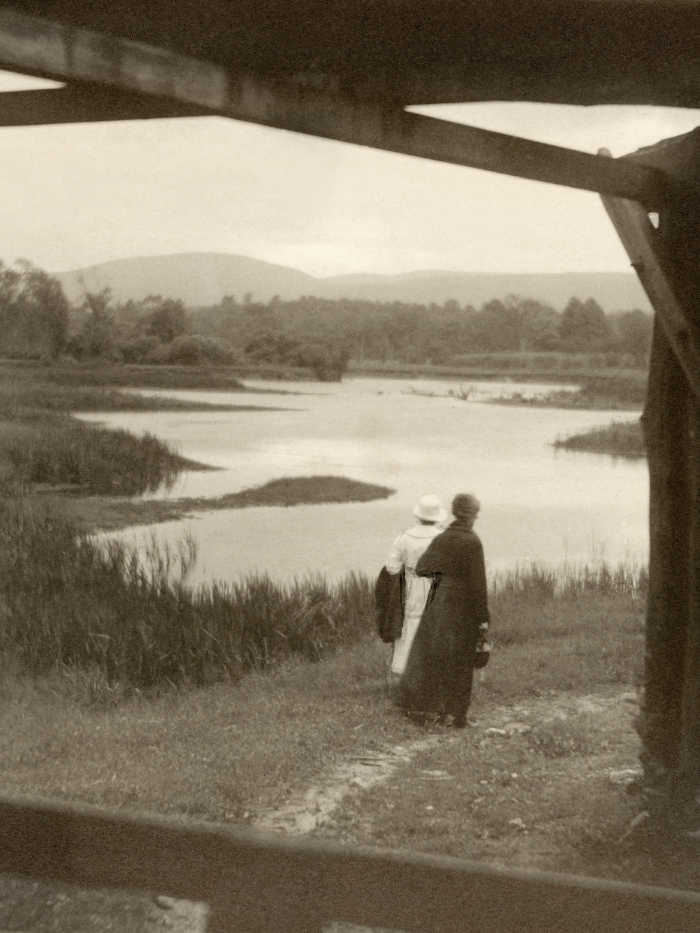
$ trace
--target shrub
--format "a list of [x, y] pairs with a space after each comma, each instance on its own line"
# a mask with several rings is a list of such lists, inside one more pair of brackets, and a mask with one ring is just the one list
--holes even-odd
[[124, 342], [121, 346], [122, 356], [125, 363], [130, 363], [134, 364], [149, 362], [155, 362], [154, 357], [157, 357], [162, 345], [158, 338], [152, 335], [144, 335], [129, 341]]
[[199, 365], [205, 364], [220, 365], [231, 365], [238, 362], [238, 354], [229, 344], [216, 338], [197, 335], [183, 336], [175, 338], [167, 347], [167, 352], [163, 357], [162, 362], [170, 364]]

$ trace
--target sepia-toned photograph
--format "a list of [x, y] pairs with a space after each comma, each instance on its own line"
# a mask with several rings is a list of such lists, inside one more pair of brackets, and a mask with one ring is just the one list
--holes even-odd
[[700, 924], [700, 2], [687, 0], [0, 0], [0, 933], [640, 933], [688, 933]]

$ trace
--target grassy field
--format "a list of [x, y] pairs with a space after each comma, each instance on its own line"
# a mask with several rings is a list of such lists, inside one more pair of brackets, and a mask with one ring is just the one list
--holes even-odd
[[[369, 583], [352, 576], [339, 586], [334, 603], [328, 603], [328, 586], [300, 581], [294, 586], [307, 621], [313, 620], [319, 629], [307, 633], [307, 647], [251, 657], [251, 672], [241, 679], [232, 669], [220, 684], [202, 689], [189, 679], [178, 688], [167, 676], [159, 680], [159, 689], [146, 693], [127, 689], [133, 681], [132, 670], [114, 672], [111, 689], [107, 678], [77, 657], [36, 666], [34, 677], [26, 678], [22, 642], [5, 651], [4, 698], [16, 708], [4, 721], [2, 762], [28, 761], [27, 752], [12, 753], [6, 743], [33, 743], [32, 728], [10, 729], [11, 720], [20, 714], [38, 722], [47, 701], [54, 711], [40, 731], [56, 738], [56, 748], [72, 733], [78, 720], [109, 732], [91, 739], [100, 745], [93, 767], [103, 768], [104, 743], [116, 742], [108, 758], [121, 757], [116, 733], [138, 726], [130, 744], [137, 759], [148, 725], [159, 724], [157, 746], [167, 750], [184, 749], [197, 732], [197, 747], [210, 746], [212, 770], [220, 774], [219, 754], [237, 758], [229, 774], [251, 774], [240, 782], [237, 792], [247, 809], [273, 798], [282, 772], [287, 786], [300, 786], [332, 756], [348, 747], [392, 736], [399, 739], [423, 731], [391, 709], [384, 682], [387, 648], [374, 637], [372, 602], [368, 595]], [[483, 694], [498, 704], [565, 691], [582, 693], [597, 689], [634, 689], [640, 678], [644, 574], [633, 569], [572, 571], [561, 577], [535, 568], [491, 583], [494, 658]], [[255, 579], [242, 584], [240, 592], [251, 601], [260, 598], [258, 620], [268, 614], [293, 615], [283, 601], [291, 592], [268, 586], [259, 593]], [[44, 620], [44, 631], [28, 630], [23, 618], [23, 644], [40, 653], [47, 633], [60, 628], [58, 605]], [[220, 805], [203, 795], [196, 810], [211, 819], [220, 817]], [[244, 605], [231, 622], [241, 642], [246, 620]], [[237, 731], [227, 753], [217, 746], [222, 730]], [[221, 668], [227, 664], [228, 650], [219, 638], [208, 650], [219, 651]], [[313, 594], [322, 594], [322, 620], [312, 618]], [[36, 756], [36, 765], [50, 774], [53, 756]], [[80, 751], [74, 748], [65, 765], [79, 771]], [[149, 792], [143, 809], [164, 809]], [[149, 772], [152, 765], [135, 760], [128, 767]], [[324, 631], [339, 631], [339, 637], [324, 641], [317, 636]], [[175, 638], [178, 627], [174, 615], [168, 624]], [[172, 770], [158, 768], [157, 780]], [[66, 780], [57, 777], [52, 792]], [[91, 794], [92, 802], [110, 802]], [[266, 760], [259, 772], [254, 761]], [[207, 618], [214, 632], [217, 619]], [[85, 641], [100, 641], [93, 633]]]
[[[386, 756], [425, 740], [426, 732], [395, 709], [386, 682], [387, 648], [374, 636], [371, 581], [353, 576], [333, 588], [321, 580], [303, 580], [282, 588], [263, 578], [246, 580], [237, 586], [187, 590], [180, 581], [192, 552], [154, 553], [144, 567], [119, 546], [101, 550], [58, 515], [7, 500], [0, 520], [0, 771], [4, 792], [231, 823], [255, 823], [324, 783], [338, 763], [368, 755]], [[646, 580], [645, 568], [597, 565], [551, 570], [533, 565], [490, 581], [494, 652], [484, 683], [477, 683], [473, 712], [478, 725], [462, 734], [437, 726], [428, 735], [435, 743], [415, 756], [384, 784], [350, 794], [317, 833], [342, 841], [451, 854], [505, 866], [560, 870], [694, 888], [700, 887], [698, 872], [682, 853], [671, 856], [655, 841], [626, 831], [640, 804], [610, 783], [609, 774], [637, 766], [638, 743], [632, 724], [641, 677]], [[513, 720], [526, 728], [508, 733]]]
[[[672, 865], [644, 840], [619, 841], [640, 805], [607, 779], [611, 770], [635, 767], [638, 745], [632, 724], [636, 698], [642, 668], [645, 572], [634, 568], [572, 568], [558, 575], [536, 567], [491, 582], [494, 653], [484, 683], [477, 684], [473, 709], [478, 725], [461, 734], [438, 726], [427, 734], [434, 742], [383, 784], [352, 792], [317, 834], [344, 841], [451, 854], [505, 866], [535, 867], [694, 887], [699, 878], [678, 855]], [[258, 663], [243, 678], [230, 677], [209, 686], [163, 684], [154, 692], [123, 690], [73, 662], [51, 667], [29, 678], [6, 650], [0, 693], [0, 770], [4, 792], [86, 802], [138, 812], [167, 813], [226, 823], [252, 823], [324, 782], [337, 763], [369, 754], [382, 755], [425, 739], [426, 730], [402, 716], [392, 703], [385, 681], [387, 649], [374, 635], [371, 602], [358, 611], [341, 644], [323, 644], [313, 661], [302, 651], [273, 658], [265, 670]], [[528, 727], [512, 734], [502, 727], [516, 719]], [[341, 624], [338, 608], [328, 612]]]
[[442, 364], [410, 363], [393, 360], [350, 360], [349, 373], [377, 374], [388, 373], [406, 375], [456, 375], [474, 373], [492, 377], [525, 377], [539, 379], [546, 376], [555, 381], [559, 379], [574, 381], [583, 376], [609, 375], [612, 371], [627, 376], [636, 375], [640, 370], [630, 367], [624, 357], [618, 354], [592, 353], [574, 353], [534, 351], [502, 351], [498, 352], [484, 352], [461, 355], [451, 362]]

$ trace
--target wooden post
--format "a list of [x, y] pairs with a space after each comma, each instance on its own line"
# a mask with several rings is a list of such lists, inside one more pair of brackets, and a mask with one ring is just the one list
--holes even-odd
[[[643, 419], [650, 474], [650, 576], [646, 634], [644, 701], [640, 727], [643, 746], [641, 755], [652, 815], [663, 825], [686, 835], [700, 834], [700, 398], [667, 325], [659, 307], [654, 332], [647, 399]], [[638, 152], [633, 158], [664, 170], [687, 194], [669, 201], [659, 213], [659, 224], [653, 247], [663, 273], [692, 334], [700, 324], [700, 199], [696, 194], [700, 177], [700, 135], [698, 131]], [[688, 358], [693, 369], [700, 364], [694, 346]]]

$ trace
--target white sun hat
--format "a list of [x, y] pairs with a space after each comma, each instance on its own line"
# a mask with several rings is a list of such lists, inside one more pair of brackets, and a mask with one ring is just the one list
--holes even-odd
[[418, 518], [425, 521], [437, 523], [443, 521], [447, 516], [447, 511], [442, 507], [439, 499], [433, 495], [424, 495], [412, 509], [413, 514]]

